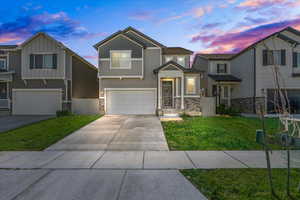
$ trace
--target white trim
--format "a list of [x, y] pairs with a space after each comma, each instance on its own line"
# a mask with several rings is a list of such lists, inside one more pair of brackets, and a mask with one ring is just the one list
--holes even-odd
[[102, 46], [106, 45], [107, 43], [114, 39], [116, 39], [116, 38], [121, 36], [127, 39], [141, 47], [143, 48], [145, 47], [135, 41], [131, 39], [122, 33], [120, 33], [110, 39], [106, 41], [102, 44], [97, 47], [98, 49]]
[[[143, 61], [143, 58], [131, 58], [131, 61]], [[143, 53], [142, 52], [142, 54], [143, 54]]]
[[[131, 69], [132, 67], [132, 50], [110, 50], [110, 69], [112, 70], [127, 69]], [[130, 55], [130, 60], [129, 58], [130, 62], [129, 67], [124, 67], [116, 68], [112, 67], [112, 53], [129, 53]]]
[[102, 79], [104, 78], [111, 79], [143, 79], [143, 76], [99, 76], [99, 78], [103, 78]]
[[153, 90], [157, 90], [157, 88], [104, 88], [104, 91], [143, 91], [147, 90], [145, 91]]
[[188, 92], [188, 88], [186, 86], [185, 91], [185, 94], [189, 95], [193, 95], [196, 94], [196, 89], [197, 91], [196, 86], [196, 76], [187, 76], [186, 75], [185, 80], [187, 86], [187, 83], [188, 79], [193, 79], [194, 83], [194, 87], [192, 92]]
[[159, 47], [148, 47], [145, 49], [162, 49]]
[[[63, 72], [65, 80], [66, 78], [66, 52], [64, 49], [63, 54], [63, 61], [64, 59], [63, 64]], [[58, 60], [58, 56], [57, 54], [57, 61]], [[58, 61], [57, 62], [57, 66], [58, 65]], [[58, 66], [55, 67], [57, 68]]]
[[36, 80], [36, 79], [40, 80], [45, 79], [60, 79], [64, 80], [66, 78], [62, 77], [24, 77], [26, 78], [22, 77], [22, 80], [28, 80], [32, 79]]
[[181, 109], [184, 109], [184, 95], [185, 81], [184, 75], [182, 75], [181, 80]]
[[129, 30], [125, 33], [131, 32], [135, 34], [149, 42], [156, 46], [156, 47], [161, 48], [160, 46], [156, 44], [152, 41], [135, 32], [136, 31]]
[[198, 95], [184, 95], [184, 97], [191, 98], [200, 98], [202, 96]]
[[1, 75], [10, 74], [12, 74], [16, 72], [14, 71], [8, 71], [6, 72], [0, 72]]
[[5, 56], [6, 58], [0, 58], [0, 62], [2, 59], [5, 63], [4, 70], [7, 70], [8, 71], [7, 59], [7, 56]]
[[175, 78], [161, 78], [161, 87], [164, 81], [166, 81], [164, 82], [171, 81], [172, 83], [172, 108], [176, 107], [175, 106], [175, 83], [174, 85]]
[[17, 88], [19, 89], [14, 88], [12, 89], [13, 93], [15, 91], [37, 91], [35, 92], [44, 91], [60, 91], [61, 93], [62, 89], [60, 88], [45, 88], [47, 89], [43, 88], [39, 89], [35, 88], [29, 89], [25, 88], [27, 89], [23, 89]]
[[110, 61], [110, 58], [99, 58], [100, 61]]
[[144, 79], [144, 49], [142, 49], [142, 76]]
[[158, 71], [160, 71], [170, 66], [174, 66], [176, 68], [180, 71], [184, 71], [175, 65], [171, 63], [165, 66]]

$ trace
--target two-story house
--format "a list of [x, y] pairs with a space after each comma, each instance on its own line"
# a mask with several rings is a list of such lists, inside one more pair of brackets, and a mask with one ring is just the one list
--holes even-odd
[[[194, 61], [193, 67], [200, 69], [206, 72], [201, 81], [204, 88], [209, 96], [216, 96], [217, 99], [229, 98], [230, 100], [227, 104], [221, 100], [219, 103], [239, 108], [244, 112], [251, 113], [257, 113], [261, 104], [268, 113], [275, 112], [274, 103], [280, 101], [273, 95], [276, 88], [274, 71], [277, 71], [279, 75], [278, 78], [280, 86], [286, 89], [292, 112], [295, 113], [300, 113], [300, 32], [290, 27], [288, 27], [256, 42], [235, 55], [228, 55], [224, 54], [214, 55], [197, 55]], [[221, 81], [223, 85], [230, 82], [230, 86], [227, 90], [224, 86], [220, 89], [216, 89]], [[227, 80], [222, 80], [217, 84], [209, 79], [219, 79], [215, 77], [221, 77]], [[223, 72], [230, 74], [225, 76]], [[215, 73], [214, 69], [217, 69], [217, 73]]]
[[179, 47], [167, 47], [132, 27], [128, 27], [115, 33], [94, 45], [98, 52], [99, 58], [99, 75], [100, 105], [100, 110], [105, 113], [110, 114], [162, 114], [170, 111], [176, 113], [185, 111], [193, 112], [199, 114], [204, 111], [201, 105], [203, 100], [201, 96], [200, 79], [201, 71], [190, 66], [190, 57], [193, 52], [189, 50]]
[[0, 45], [0, 109], [2, 113], [10, 113], [16, 115], [51, 115], [60, 110], [69, 110], [78, 113], [98, 113], [99, 100], [98, 77], [97, 78], [98, 69], [64, 45], [45, 33], [37, 33], [30, 38], [19, 45]]

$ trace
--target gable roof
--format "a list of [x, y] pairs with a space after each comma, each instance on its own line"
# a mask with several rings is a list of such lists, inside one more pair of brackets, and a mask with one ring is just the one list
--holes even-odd
[[299, 42], [281, 33], [280, 33], [276, 36], [279, 38], [291, 44], [299, 45]]
[[0, 45], [0, 49], [14, 49], [18, 47], [18, 45]]
[[191, 51], [187, 49], [180, 47], [166, 47], [162, 49], [162, 54], [167, 55], [173, 55], [171, 54], [176, 55], [176, 54], [179, 55], [189, 55], [193, 54], [193, 51]]
[[162, 69], [170, 65], [172, 65], [178, 68], [184, 72], [201, 72], [201, 71], [194, 68], [186, 68], [177, 63], [173, 61], [170, 61], [153, 70], [154, 73], [157, 73]]
[[46, 33], [42, 32], [39, 32], [37, 33], [28, 39], [26, 40], [20, 45], [17, 48], [21, 49], [27, 44], [36, 38], [40, 36], [43, 36], [53, 41], [54, 42], [63, 49], [67, 51], [74, 56], [86, 64], [93, 69], [98, 71], [98, 68], [96, 67], [92, 64], [82, 57], [80, 56], [69, 48], [64, 45], [63, 43], [58, 41]]
[[149, 41], [155, 45], [162, 48], [162, 47], [166, 47], [148, 36], [137, 30], [131, 27], [127, 27], [126, 29], [122, 30], [120, 30], [116, 32], [104, 39], [92, 46], [96, 49], [100, 46], [107, 42], [108, 41], [119, 35], [121, 35], [128, 38], [136, 43], [137, 43], [144, 48], [146, 47], [146, 44], [144, 43], [140, 40], [136, 39], [137, 38], [130, 36], [132, 35], [126, 34], [130, 31], [133, 32], [142, 38], [143, 38]]

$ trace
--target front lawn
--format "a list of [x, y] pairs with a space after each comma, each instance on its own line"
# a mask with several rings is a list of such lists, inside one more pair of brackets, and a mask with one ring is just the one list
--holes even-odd
[[[181, 170], [184, 176], [189, 180], [210, 200], [272, 200], [269, 190], [269, 186], [267, 176], [267, 169], [228, 169], [206, 170], [192, 169], [194, 170]], [[276, 191], [281, 200], [287, 200], [285, 189], [286, 185], [286, 171], [283, 169], [273, 169], [273, 179]], [[292, 180], [291, 186], [294, 199], [300, 199], [300, 194], [297, 189], [300, 181], [300, 169], [293, 169], [291, 174]]]
[[76, 130], [86, 125], [100, 117], [100, 115], [73, 115], [71, 116], [67, 116], [55, 118], [50, 119], [19, 128], [6, 132], [0, 133], [0, 151], [7, 151], [14, 150], [23, 151], [38, 150], [42, 150], [53, 144]]
[[[169, 146], [170, 150], [258, 150], [262, 148], [261, 146], [257, 144], [255, 140], [256, 136], [256, 130], [262, 128], [260, 119], [256, 118], [236, 117], [225, 117], [222, 116], [218, 117], [184, 117], [184, 121], [170, 122], [162, 122], [164, 130]], [[266, 127], [269, 133], [276, 133], [279, 127], [279, 123], [277, 119], [272, 119], [268, 118], [266, 121]], [[271, 145], [275, 149], [279, 149], [280, 147], [276, 145]]]

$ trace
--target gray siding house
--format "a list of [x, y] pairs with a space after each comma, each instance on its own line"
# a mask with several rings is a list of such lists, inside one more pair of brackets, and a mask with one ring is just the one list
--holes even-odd
[[241, 109], [244, 113], [257, 113], [259, 110], [258, 106], [262, 104], [268, 113], [274, 113], [274, 90], [276, 89], [274, 79], [274, 69], [276, 68], [280, 75], [280, 83], [281, 87], [286, 89], [291, 107], [292, 113], [300, 113], [300, 32], [290, 27], [284, 29], [258, 41], [235, 55], [229, 54], [197, 54], [192, 67], [202, 70], [204, 75], [201, 79], [201, 85], [206, 92], [206, 96], [213, 96], [217, 99], [217, 104], [223, 104]]
[[69, 110], [78, 113], [97, 113], [99, 104], [98, 99], [99, 95], [98, 80], [97, 74], [98, 69], [74, 52], [56, 40], [44, 33], [38, 33], [19, 45], [0, 45], [0, 109], [2, 113], [9, 113], [15, 115], [51, 115], [60, 110]]
[[99, 58], [99, 79], [100, 101], [100, 109], [103, 113], [110, 114], [159, 114], [188, 112], [200, 115], [204, 113], [206, 108], [201, 103], [207, 99], [201, 97], [202, 91], [201, 92], [200, 81], [201, 71], [190, 66], [190, 57], [193, 52], [189, 50], [179, 47], [167, 47], [142, 33], [131, 26], [115, 33], [94, 45], [98, 52]]

